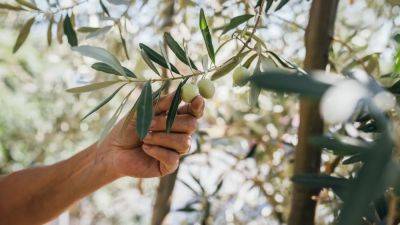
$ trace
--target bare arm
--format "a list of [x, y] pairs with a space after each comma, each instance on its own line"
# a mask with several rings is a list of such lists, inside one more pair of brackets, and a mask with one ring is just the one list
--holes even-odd
[[22, 170], [1, 178], [0, 183], [0, 224], [40, 224], [48, 221], [55, 217], [76, 201], [81, 198], [96, 190], [102, 186], [118, 178], [118, 176], [107, 168], [101, 156], [98, 161], [94, 160], [96, 152], [95, 144], [69, 159], [55, 164], [54, 165]]
[[190, 137], [196, 128], [196, 119], [202, 115], [205, 100], [198, 96], [192, 103], [181, 107], [173, 125], [171, 133], [165, 133], [165, 123], [166, 117], [165, 112], [169, 107], [173, 96], [169, 95], [160, 100], [155, 110], [156, 114], [152, 122], [151, 131], [142, 142], [138, 139], [135, 129], [135, 121], [131, 122], [125, 130], [121, 130], [123, 126], [123, 121], [119, 122], [104, 141], [100, 145], [94, 144], [81, 152], [70, 158], [52, 165], [22, 170], [0, 178], [0, 224], [7, 224], [30, 225], [41, 224], [49, 221], [61, 213], [78, 200], [107, 184], [123, 176], [142, 177], [154, 177], [161, 176], [171, 173], [177, 168], [180, 156], [187, 153], [190, 146]]

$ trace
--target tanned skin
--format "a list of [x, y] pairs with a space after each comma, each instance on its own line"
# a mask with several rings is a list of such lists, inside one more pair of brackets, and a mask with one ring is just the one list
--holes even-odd
[[180, 157], [189, 151], [191, 140], [191, 134], [196, 131], [197, 119], [202, 116], [204, 107], [204, 99], [198, 95], [191, 103], [180, 107], [170, 134], [165, 132], [166, 114], [174, 95], [167, 95], [159, 100], [157, 104], [153, 106], [155, 114], [150, 128], [151, 132], [144, 138], [143, 142], [139, 140], [135, 125], [135, 120], [130, 122], [127, 127], [123, 130], [124, 118], [117, 124], [101, 144], [95, 143], [70, 158], [52, 165], [27, 169], [15, 172], [0, 178], [0, 224], [15, 225], [33, 225], [42, 224], [52, 220], [77, 201], [102, 187], [122, 177], [127, 176], [141, 178], [159, 177], [173, 172], [177, 169]]

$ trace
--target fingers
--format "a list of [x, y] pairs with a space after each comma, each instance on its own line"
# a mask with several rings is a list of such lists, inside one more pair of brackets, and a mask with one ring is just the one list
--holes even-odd
[[142, 147], [145, 153], [150, 156], [159, 161], [160, 163], [159, 168], [161, 175], [165, 175], [171, 173], [177, 169], [179, 162], [179, 155], [178, 153], [168, 149], [161, 147], [153, 145], [149, 145], [145, 144]]
[[170, 107], [171, 104], [174, 96], [175, 94], [175, 92], [174, 92], [162, 97], [157, 101], [153, 104], [155, 115], [156, 115], [160, 114], [164, 112], [167, 112]]
[[[197, 119], [193, 116], [188, 114], [184, 114], [182, 115], [176, 115], [176, 116], [171, 129], [172, 132], [182, 133], [186, 133], [191, 134], [195, 132], [197, 128]], [[167, 117], [164, 115], [158, 115], [160, 116], [155, 116], [152, 121], [150, 128], [151, 131], [165, 131], [166, 129], [166, 121]]]
[[155, 145], [174, 150], [175, 151], [179, 154], [181, 155], [186, 154], [189, 150], [191, 142], [191, 137], [189, 134], [185, 133], [175, 133], [155, 132], [151, 132], [143, 140], [144, 144], [151, 145]]
[[199, 96], [196, 96], [192, 101], [191, 103], [181, 106], [178, 110], [178, 114], [189, 114], [197, 118], [200, 118], [203, 114], [205, 103], [203, 97]]

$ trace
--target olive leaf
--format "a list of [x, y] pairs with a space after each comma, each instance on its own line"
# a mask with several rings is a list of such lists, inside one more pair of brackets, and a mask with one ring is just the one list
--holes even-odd
[[142, 58], [145, 62], [150, 68], [152, 70], [158, 75], [160, 76], [160, 73], [159, 72], [152, 61], [150, 59], [146, 52], [142, 49], [140, 49], [140, 51]]
[[61, 15], [57, 25], [57, 40], [61, 45], [63, 41], [64, 24], [63, 21], [63, 16]]
[[244, 62], [243, 67], [248, 68], [249, 68], [251, 64], [257, 56], [258, 54], [256, 53], [252, 55], [245, 61], [245, 64]]
[[165, 49], [163, 44], [160, 40], [159, 45], [160, 51], [162, 56], [166, 62], [167, 65], [169, 70], [171, 71], [171, 66], [168, 56], [166, 49]]
[[[162, 56], [158, 53], [142, 43], [139, 44], [140, 49], [144, 51], [148, 57], [149, 59], [163, 67], [168, 69], [169, 67], [167, 64], [167, 63], [163, 56]], [[176, 67], [174, 65], [170, 64], [171, 70], [176, 73], [179, 74], [181, 74], [180, 73]]]
[[69, 43], [71, 47], [77, 46], [78, 44], [78, 42], [77, 37], [72, 25], [71, 20], [68, 14], [67, 14], [64, 20], [63, 29], [64, 27], [64, 34], [67, 36], [68, 42]]
[[233, 57], [226, 62], [212, 74], [211, 79], [211, 80], [215, 80], [220, 78], [226, 75], [234, 69], [241, 61], [250, 51], [251, 50], [244, 52], [243, 52]]
[[35, 17], [33, 17], [27, 21], [21, 29], [16, 41], [16, 42], [13, 48], [13, 53], [18, 52], [16, 51], [20, 48], [27, 38], [30, 32], [30, 30], [32, 26], [35, 21]]
[[265, 9], [265, 13], [267, 13], [271, 7], [274, 1], [275, 0], [267, 0], [267, 4]]
[[110, 14], [108, 10], [105, 6], [102, 0], [100, 0], [100, 4], [102, 9], [107, 16], [110, 16]]
[[171, 35], [170, 33], [166, 32], [164, 34], [164, 39], [167, 44], [172, 51], [177, 57], [178, 59], [187, 65], [197, 70], [197, 68], [191, 59], [189, 57], [189, 63], [187, 59], [188, 57], [187, 55], [180, 45], [175, 40]]
[[209, 28], [205, 17], [204, 11], [202, 8], [200, 11], [199, 25], [204, 41], [206, 45], [207, 51], [211, 60], [215, 65], [215, 54], [212, 42], [212, 40]]
[[76, 30], [79, 32], [84, 33], [90, 33], [98, 31], [98, 30], [102, 28], [98, 27], [87, 27], [83, 26], [85, 27], [80, 27]]
[[137, 124], [136, 128], [140, 139], [142, 141], [147, 134], [153, 117], [153, 108], [152, 104], [153, 100], [152, 95], [152, 91], [151, 82], [149, 81], [147, 82], [146, 82], [141, 93], [138, 100], [137, 117]]
[[234, 57], [232, 58], [226, 62], [218, 69], [212, 74], [211, 79], [212, 80], [216, 80], [224, 76], [233, 70], [240, 62], [240, 61], [239, 57]]
[[289, 2], [289, 0], [281, 0], [281, 1], [277, 7], [276, 7], [275, 11], [278, 11], [279, 10]]
[[276, 91], [277, 92], [282, 92], [299, 94], [305, 96], [317, 99], [321, 98], [321, 97], [330, 86], [329, 84], [324, 83], [317, 81], [313, 79], [308, 75], [300, 75], [296, 72], [288, 72], [284, 70], [278, 69], [277, 70], [259, 73], [255, 74], [250, 77], [250, 81], [256, 83], [256, 85], [263, 89]]
[[110, 31], [112, 27], [111, 24], [110, 26], [106, 26], [98, 29], [98, 30], [91, 32], [86, 36], [86, 39], [88, 39], [96, 37], [100, 35], [104, 35]]
[[16, 6], [5, 3], [0, 3], [0, 9], [6, 9], [16, 11], [26, 10], [25, 9], [19, 6]]
[[[108, 64], [100, 62], [96, 62], [98, 63], [94, 63], [91, 67], [96, 70], [99, 71], [110, 74], [113, 74], [119, 76], [124, 76], [110, 66]], [[129, 77], [136, 78], [136, 76], [132, 71], [125, 67], [123, 67], [124, 70], [126, 75]]]
[[229, 24], [226, 25], [223, 30], [222, 35], [233, 29], [249, 20], [251, 18], [255, 16], [251, 14], [245, 14], [243, 15], [237, 16], [231, 19], [229, 23]]
[[126, 83], [122, 85], [118, 88], [109, 96], [99, 103], [97, 106], [84, 116], [81, 120], [82, 121], [92, 114], [98, 110], [106, 104], [121, 90], [127, 83]]
[[38, 10], [40, 9], [36, 6], [37, 5], [33, 3], [25, 0], [16, 0], [16, 2], [31, 9]]
[[54, 21], [54, 16], [52, 15], [49, 21], [47, 32], [47, 40], [48, 46], [50, 46], [52, 42], [52, 28]]
[[187, 77], [179, 84], [176, 90], [172, 101], [170, 107], [168, 111], [166, 123], [166, 132], [169, 133], [171, 129], [177, 113], [178, 109], [178, 107], [182, 99], [181, 98], [181, 90], [182, 86], [186, 83], [189, 78]]
[[68, 92], [77, 94], [78, 93], [90, 92], [96, 90], [108, 87], [114, 84], [121, 82], [120, 80], [113, 80], [111, 81], [106, 81], [102, 82], [94, 83], [87, 85], [82, 86], [68, 89], [66, 91]]
[[84, 56], [92, 58], [104, 63], [108, 65], [120, 74], [126, 77], [127, 77], [127, 75], [124, 70], [117, 58], [110, 53], [106, 50], [102, 48], [85, 45], [74, 47], [73, 46], [72, 50], [76, 51], [83, 55]]
[[100, 135], [100, 137], [98, 143], [99, 144], [101, 144], [106, 136], [110, 131], [116, 122], [120, 115], [128, 100], [135, 88], [134, 88], [125, 96], [120, 105], [106, 124], [103, 129]]

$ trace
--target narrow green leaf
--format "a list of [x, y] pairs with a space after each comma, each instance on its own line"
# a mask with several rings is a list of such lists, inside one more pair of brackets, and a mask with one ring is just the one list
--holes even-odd
[[199, 26], [202, 33], [203, 38], [206, 45], [207, 51], [211, 60], [215, 65], [215, 54], [212, 42], [212, 38], [210, 32], [205, 16], [204, 11], [202, 8], [200, 11]]
[[104, 4], [102, 0], [100, 0], [100, 4], [102, 9], [107, 16], [110, 16], [110, 14], [108, 10]]
[[279, 10], [289, 2], [289, 0], [281, 0], [281, 1], [277, 7], [276, 7], [275, 11], [278, 11]]
[[[113, 74], [119, 76], [124, 76], [121, 74], [117, 72], [119, 71], [114, 70], [112, 67], [105, 63], [101, 62], [96, 62], [98, 63], [94, 63], [91, 67], [96, 70], [99, 71], [110, 74]], [[123, 67], [124, 70], [126, 75], [129, 77], [136, 78], [136, 76], [132, 71], [125, 67]]]
[[266, 8], [265, 9], [265, 13], [269, 13], [268, 12], [272, 5], [274, 1], [275, 0], [267, 0]]
[[251, 18], [255, 16], [250, 14], [249, 14], [246, 14], [242, 15], [235, 17], [230, 20], [229, 24], [226, 25], [223, 30], [222, 35], [233, 29], [249, 20]]
[[250, 77], [250, 81], [256, 83], [260, 88], [279, 92], [283, 92], [299, 94], [305, 96], [319, 99], [322, 95], [331, 85], [317, 81], [313, 79], [308, 75], [300, 75], [297, 73], [292, 73], [279, 69], [275, 69], [277, 70], [259, 73], [258, 73]]
[[31, 9], [38, 10], [39, 10], [37, 6], [35, 6], [37, 5], [33, 3], [25, 0], [16, 0], [16, 2]]
[[152, 91], [151, 82], [149, 81], [145, 83], [145, 84], [138, 100], [137, 125], [137, 132], [141, 141], [142, 141], [147, 134], [153, 117], [153, 108], [152, 104], [153, 100], [152, 95]]
[[[163, 56], [162, 56], [158, 53], [147, 46], [145, 44], [141, 43], [139, 45], [140, 49], [142, 49], [151, 60], [156, 63], [163, 67], [168, 69], [169, 66], [168, 66], [166, 61]], [[174, 65], [170, 64], [171, 68], [172, 71], [178, 74], [180, 74], [180, 73]]]
[[160, 76], [160, 73], [159, 72], [152, 61], [150, 59], [146, 52], [142, 49], [140, 49], [140, 51], [142, 58], [149, 67], [152, 70], [158, 75]]
[[63, 16], [61, 15], [57, 25], [57, 42], [58, 40], [59, 44], [62, 44], [63, 42], [63, 37], [64, 29]]
[[106, 81], [102, 82], [94, 83], [88, 85], [72, 88], [65, 90], [68, 92], [77, 94], [78, 93], [90, 92], [96, 90], [108, 87], [114, 84], [121, 82], [120, 80], [114, 80], [110, 81]]
[[178, 107], [182, 99], [181, 98], [181, 89], [183, 85], [187, 82], [188, 78], [185, 78], [178, 86], [176, 90], [172, 101], [170, 107], [168, 111], [166, 123], [166, 132], [169, 133], [171, 129], [177, 113]]
[[77, 46], [78, 44], [78, 40], [75, 32], [71, 23], [71, 20], [68, 14], [67, 14], [64, 20], [64, 25], [63, 23], [64, 30], [64, 34], [67, 36], [68, 42], [69, 43], [71, 47]]
[[188, 60], [190, 61], [189, 63], [187, 59], [188, 57], [185, 52], [181, 47], [175, 40], [171, 35], [171, 34], [167, 32], [165, 33], [164, 34], [164, 39], [169, 47], [172, 51], [177, 57], [178, 59], [187, 65], [197, 70], [197, 68], [191, 59]]
[[78, 32], [85, 33], [90, 33], [100, 30], [98, 29], [102, 29], [99, 27], [81, 27], [77, 29]]
[[107, 122], [102, 131], [99, 139], [98, 144], [100, 144], [102, 143], [104, 139], [113, 127], [120, 115], [128, 100], [135, 88], [134, 88], [125, 96], [120, 105], [114, 113], [113, 115], [108, 122]]
[[52, 15], [49, 21], [49, 23], [47, 31], [47, 40], [48, 46], [50, 46], [52, 42], [52, 28], [54, 21], [54, 16]]
[[88, 39], [96, 37], [100, 35], [104, 35], [110, 31], [112, 27], [111, 24], [110, 26], [106, 26], [101, 28], [96, 31], [89, 33], [86, 37], [86, 39]]
[[85, 119], [92, 114], [98, 110], [106, 104], [121, 90], [127, 83], [126, 83], [122, 85], [112, 93], [112, 94], [102, 101], [93, 109], [82, 118], [81, 121]]
[[125, 71], [116, 57], [106, 50], [102, 48], [85, 45], [81, 45], [83, 46], [74, 47], [72, 48], [73, 50], [78, 52], [84, 56], [92, 58], [104, 63], [110, 66], [111, 67], [120, 74], [124, 76], [127, 76], [125, 72]]
[[251, 64], [257, 56], [258, 54], [256, 53], [254, 54], [247, 59], [243, 65], [243, 67], [248, 68], [249, 68]]
[[261, 92], [261, 88], [254, 84], [255, 83], [250, 83], [249, 100], [249, 105], [253, 107], [257, 105], [259, 96]]
[[353, 143], [353, 144], [346, 143], [337, 139], [332, 137], [322, 136], [317, 136], [319, 137], [314, 137], [310, 138], [310, 143], [316, 146], [324, 148], [331, 150], [335, 154], [340, 156], [344, 156], [353, 155], [358, 153], [362, 153], [367, 151], [372, 147], [365, 144], [358, 143], [358, 144]]
[[16, 11], [26, 10], [25, 9], [19, 6], [16, 6], [5, 3], [0, 3], [0, 9], [6, 9]]
[[27, 21], [21, 29], [16, 41], [16, 42], [13, 48], [13, 53], [14, 53], [20, 48], [27, 38], [30, 32], [30, 30], [35, 20], [35, 17], [33, 17]]
[[234, 57], [229, 60], [212, 74], [211, 79], [212, 80], [216, 80], [226, 75], [234, 69], [240, 62], [240, 58], [238, 57]]

